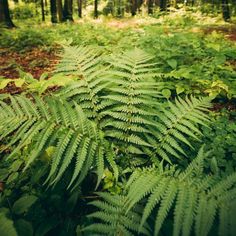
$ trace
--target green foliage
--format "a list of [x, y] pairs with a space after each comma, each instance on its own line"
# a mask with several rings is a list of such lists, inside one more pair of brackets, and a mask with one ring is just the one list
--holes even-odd
[[203, 140], [206, 145], [208, 150], [211, 150], [211, 154], [206, 164], [209, 169], [214, 173], [226, 174], [224, 173], [230, 174], [236, 170], [236, 147], [235, 143], [236, 137], [236, 127], [235, 120], [236, 116], [234, 111], [226, 112], [226, 110], [222, 110], [222, 112], [216, 115], [212, 121], [211, 126], [203, 129], [204, 138]]
[[[186, 102], [180, 98], [176, 100], [176, 104], [169, 103], [169, 107], [162, 108], [162, 91], [165, 84], [158, 82], [156, 76], [155, 65], [152, 61], [152, 56], [139, 49], [127, 52], [115, 58], [109, 59], [110, 66], [108, 70], [103, 66], [99, 65], [99, 60], [93, 50], [89, 50], [82, 47], [78, 48], [74, 47], [66, 47], [66, 52], [64, 58], [58, 66], [57, 71], [72, 75], [80, 81], [76, 82], [59, 92], [59, 96], [69, 100], [73, 99], [77, 101], [86, 112], [89, 118], [95, 118], [103, 131], [106, 138], [119, 147], [119, 151], [127, 154], [144, 155], [155, 157], [156, 153], [162, 158], [170, 162], [169, 154], [179, 158], [178, 152], [185, 153], [178, 143], [181, 142], [191, 146], [184, 135], [189, 135], [197, 140], [196, 132], [200, 133], [197, 128], [197, 124], [203, 125], [209, 121], [204, 113], [209, 106], [210, 99], [206, 98], [199, 100], [195, 98], [186, 99]], [[88, 59], [91, 53], [93, 60]]]
[[[28, 150], [25, 169], [40, 156], [50, 147], [54, 147], [51, 162], [51, 167], [47, 181], [53, 184], [59, 180], [67, 169], [71, 163], [74, 169], [69, 186], [72, 186], [79, 176], [80, 182], [85, 177], [91, 166], [97, 167], [98, 177], [98, 182], [100, 182], [104, 167], [104, 157], [108, 156], [109, 162], [113, 162], [112, 158], [112, 153], [107, 143], [103, 138], [102, 133], [97, 130], [95, 124], [87, 119], [81, 108], [77, 105], [73, 106], [64, 101], [59, 101], [52, 97], [45, 100], [35, 96], [35, 103], [23, 96], [10, 97], [11, 105], [1, 102], [1, 139], [6, 139], [8, 136], [13, 138], [6, 146], [2, 148], [2, 151], [16, 145], [8, 158], [15, 157], [22, 149], [27, 148]], [[14, 137], [11, 136], [13, 132], [16, 132]]]
[[43, 94], [44, 93], [48, 90], [57, 87], [62, 87], [73, 82], [73, 78], [63, 77], [59, 75], [55, 75], [50, 78], [48, 78], [48, 74], [47, 73], [43, 73], [40, 77], [39, 79], [35, 79], [30, 73], [26, 73], [20, 70], [19, 69], [20, 74], [20, 78], [16, 79], [14, 79], [0, 78], [0, 89], [4, 89], [5, 88], [11, 83], [12, 83], [17, 87], [22, 89], [22, 92], [29, 93], [35, 92], [39, 94]]
[[33, 195], [26, 195], [22, 197], [15, 202], [12, 209], [13, 213], [19, 215], [17, 214], [22, 214], [26, 212], [37, 200], [37, 197]]
[[[155, 227], [152, 235], [159, 235], [161, 229], [168, 215], [173, 212], [174, 223], [173, 221], [173, 235], [208, 235], [213, 225], [215, 226], [216, 221], [219, 222], [218, 235], [235, 235], [235, 227], [233, 221], [235, 215], [236, 199], [235, 190], [236, 174], [234, 173], [222, 179], [217, 175], [208, 175], [204, 173], [203, 164], [204, 158], [209, 154], [204, 154], [202, 147], [198, 155], [188, 167], [183, 172], [173, 167], [164, 169], [160, 166], [159, 168], [149, 168], [136, 170], [131, 176], [127, 184], [127, 188], [128, 192], [122, 205], [126, 212], [121, 215], [128, 217], [132, 212], [134, 207], [139, 202], [144, 202], [144, 207], [140, 214], [141, 218], [136, 224], [136, 219], [128, 225], [138, 224], [140, 234], [152, 213], [154, 218], [151, 222], [151, 227]], [[94, 204], [99, 206], [104, 211], [94, 213], [94, 216], [106, 222], [112, 223], [113, 219], [117, 217], [113, 209], [117, 209], [114, 195], [108, 194], [102, 194], [101, 196], [105, 195], [103, 202], [94, 201]], [[107, 199], [110, 199], [109, 204], [106, 204]], [[93, 224], [87, 228], [93, 228]], [[105, 216], [105, 212], [110, 214]], [[94, 227], [99, 232], [99, 228]]]
[[[168, 82], [169, 87], [173, 90], [175, 94], [179, 94], [183, 93], [188, 94], [208, 94], [211, 96], [226, 97], [230, 98], [235, 97], [236, 91], [235, 79], [236, 75], [234, 70], [230, 63], [231, 60], [235, 60], [236, 55], [231, 48], [235, 48], [234, 44], [225, 41], [223, 37], [215, 32], [208, 36], [186, 32], [174, 32], [171, 28], [157, 31], [153, 30], [154, 26], [150, 26], [146, 28], [146, 36], [139, 41], [139, 45], [143, 48], [147, 48], [147, 50], [156, 55], [156, 59], [159, 73], [163, 76], [163, 81]], [[167, 35], [164, 35], [165, 31], [167, 31]]]
[[4, 30], [1, 33], [0, 47], [5, 48], [9, 48], [15, 51], [20, 51], [20, 52], [24, 51], [29, 50], [35, 47], [40, 47], [47, 46], [49, 45], [50, 39], [47, 35], [43, 33], [38, 30], [27, 27], [23, 29], [17, 30], [14, 31], [14, 35], [13, 33], [8, 31], [9, 30]]
[[147, 224], [142, 226], [143, 227], [139, 227], [139, 223], [141, 219], [140, 210], [139, 208], [133, 209], [126, 215], [126, 210], [125, 206], [126, 198], [121, 195], [113, 195], [106, 193], [98, 193], [98, 196], [102, 198], [102, 200], [98, 200], [91, 202], [92, 205], [100, 210], [88, 215], [89, 218], [95, 218], [99, 223], [94, 223], [82, 229], [82, 231], [89, 232], [93, 232], [99, 235], [128, 235], [126, 236], [137, 235], [134, 233], [140, 232], [144, 235], [149, 235], [148, 228]]
[[12, 220], [7, 217], [7, 213], [9, 213], [8, 209], [0, 208], [0, 227], [1, 235], [4, 236], [17, 236], [17, 233], [14, 227], [13, 222]]
[[35, 10], [35, 8], [33, 4], [32, 3], [28, 3], [26, 4], [17, 4], [14, 8], [11, 13], [13, 17], [13, 19], [18, 19], [22, 20], [31, 18], [35, 16], [34, 12]]
[[[215, 134], [215, 141], [210, 135], [208, 110], [211, 106], [211, 97], [176, 96], [166, 80], [172, 71], [176, 72], [184, 59], [183, 54], [178, 55], [181, 60], [167, 56], [162, 61], [140, 49], [129, 50], [121, 54], [103, 55], [100, 50], [93, 47], [75, 46], [67, 46], [73, 42], [63, 41], [64, 52], [52, 78], [48, 81], [43, 75], [39, 81], [24, 73], [17, 85], [25, 87], [24, 94], [12, 96], [5, 94], [0, 97], [0, 154], [3, 160], [0, 164], [0, 179], [7, 186], [0, 198], [0, 207], [7, 207], [10, 198], [11, 216], [4, 213], [4, 222], [21, 236], [27, 231], [31, 235], [73, 235], [77, 224], [77, 234], [122, 235], [157, 235], [167, 227], [170, 232], [173, 225], [173, 235], [206, 235], [215, 232], [213, 227], [219, 223], [219, 235], [233, 235], [235, 229], [231, 228], [235, 203], [235, 173], [233, 168], [223, 171], [214, 171], [209, 160], [224, 158], [215, 156], [220, 142]], [[200, 148], [198, 157], [190, 164], [204, 133], [208, 149], [214, 149], [207, 157]], [[235, 139], [233, 124], [226, 128], [226, 119], [225, 126], [216, 128], [215, 133], [226, 129], [230, 140], [227, 145], [232, 146]], [[49, 90], [54, 86], [63, 86], [55, 93]], [[111, 193], [104, 192], [94, 196], [94, 188]], [[99, 199], [87, 206], [90, 198]], [[3, 86], [12, 81], [2, 80]], [[178, 93], [183, 92], [179, 86]], [[83, 217], [89, 213], [89, 218]], [[167, 222], [172, 222], [170, 228]]]

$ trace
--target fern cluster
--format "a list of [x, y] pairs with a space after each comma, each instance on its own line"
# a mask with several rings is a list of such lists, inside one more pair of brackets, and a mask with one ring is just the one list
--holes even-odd
[[236, 203], [236, 173], [225, 178], [205, 174], [203, 168], [204, 153], [202, 148], [198, 155], [186, 170], [181, 171], [171, 164], [189, 156], [186, 151], [195, 147], [190, 140], [199, 141], [201, 134], [199, 127], [208, 125], [209, 121], [207, 113], [210, 106], [211, 98], [198, 98], [190, 96], [185, 98], [176, 98], [174, 102], [166, 101], [162, 96], [162, 91], [165, 87], [164, 83], [159, 81], [156, 65], [153, 61], [153, 57], [138, 49], [126, 52], [115, 57], [101, 57], [99, 52], [90, 48], [65, 46], [65, 53], [55, 73], [73, 80], [70, 84], [61, 89], [54, 95], [28, 97], [23, 95], [9, 96], [3, 96], [0, 100], [0, 151], [5, 153], [8, 158], [16, 157], [24, 153], [25, 163], [24, 170], [42, 157], [47, 150], [51, 150], [49, 169], [45, 184], [56, 185], [65, 175], [69, 180], [67, 188], [75, 187], [82, 182], [88, 173], [92, 171], [97, 173], [97, 188], [103, 178], [105, 167], [110, 170], [116, 182], [119, 178], [120, 159], [128, 160], [142, 158], [146, 160], [148, 165], [153, 164], [152, 168], [148, 167], [136, 170], [130, 177], [123, 193], [115, 196], [107, 193], [98, 193], [99, 200], [92, 203], [99, 211], [91, 213], [89, 217], [94, 219], [95, 223], [83, 229], [87, 232], [98, 233], [102, 235], [130, 235], [145, 234], [158, 235], [166, 219], [172, 212], [174, 220], [173, 235], [208, 235], [214, 223], [219, 221], [219, 235], [234, 235], [235, 231], [232, 221]]
[[96, 124], [89, 120], [87, 118], [80, 106], [76, 104], [71, 104], [51, 97], [47, 99], [43, 99], [35, 96], [33, 100], [22, 96], [15, 96], [4, 102], [0, 100], [0, 106], [1, 112], [0, 117], [1, 141], [10, 137], [10, 142], [3, 147], [1, 151], [3, 151], [14, 146], [14, 148], [8, 158], [14, 156], [24, 148], [28, 148], [28, 156], [26, 159], [26, 164], [25, 169], [41, 155], [48, 147], [53, 147], [53, 153], [51, 159], [51, 166], [47, 181], [51, 184], [57, 183], [71, 164], [75, 167], [71, 177], [71, 181], [68, 186], [69, 188], [77, 179], [80, 183], [84, 178], [92, 166], [96, 167], [98, 176], [98, 182], [101, 180], [104, 168], [105, 158], [117, 174], [116, 166], [113, 157], [112, 150], [107, 142], [103, 137], [104, 135], [97, 129]]
[[191, 146], [190, 142], [184, 137], [189, 136], [197, 140], [200, 133], [198, 128], [198, 124], [207, 124], [208, 119], [205, 113], [210, 104], [210, 98], [197, 99], [193, 97], [185, 100], [178, 98], [174, 104], [170, 102], [168, 108], [163, 109], [163, 105], [160, 101], [162, 94], [161, 92], [165, 85], [161, 82], [158, 82], [158, 73], [156, 73], [155, 64], [152, 60], [154, 58], [140, 49], [129, 51], [115, 57], [109, 59], [107, 67], [99, 67], [97, 58], [95, 57], [96, 53], [93, 54], [95, 58], [94, 63], [87, 59], [93, 51], [93, 49], [73, 48], [66, 49], [65, 57], [58, 66], [58, 72], [71, 73], [81, 79], [58, 92], [58, 96], [69, 101], [73, 100], [79, 103], [90, 119], [95, 119], [99, 127], [104, 133], [105, 137], [116, 145], [120, 151], [127, 154], [142, 155], [148, 156], [154, 159], [158, 156], [171, 163], [170, 155], [178, 158], [185, 153], [179, 143], [184, 143]]
[[114, 159], [115, 155], [139, 155], [155, 162], [163, 159], [169, 162], [174, 158], [180, 158], [184, 153], [183, 145], [192, 146], [187, 138], [189, 136], [197, 140], [200, 133], [198, 126], [207, 124], [208, 120], [206, 113], [207, 109], [210, 105], [210, 98], [199, 99], [192, 97], [184, 100], [180, 98], [176, 99], [175, 103], [163, 104], [161, 92], [164, 85], [159, 82], [151, 56], [139, 49], [127, 52], [108, 61], [98, 56], [99, 53], [90, 48], [65, 46], [65, 53], [55, 72], [66, 76], [72, 76], [74, 82], [62, 89], [54, 96], [47, 96], [43, 98], [36, 96], [32, 99], [22, 96], [16, 96], [1, 101], [1, 107], [2, 111], [0, 117], [1, 140], [10, 140], [3, 150], [13, 146], [16, 148], [10, 154], [9, 158], [16, 154], [26, 146], [28, 150], [28, 156], [25, 169], [38, 158], [47, 148], [52, 146], [54, 151], [52, 156], [50, 172], [47, 180], [52, 184], [57, 182], [63, 175], [69, 166], [74, 166], [74, 172], [70, 185], [77, 179], [82, 180], [90, 169], [96, 167], [99, 181], [101, 180], [104, 168], [104, 159], [108, 162], [117, 179], [118, 173]]
[[[185, 171], [180, 171], [173, 167], [165, 169], [161, 168], [148, 168], [135, 171], [130, 178], [126, 186], [127, 190], [127, 194], [124, 199], [123, 206], [125, 216], [131, 215], [134, 208], [139, 203], [144, 202], [143, 210], [139, 212], [139, 222], [136, 222], [136, 217], [133, 222], [125, 221], [126, 227], [134, 224], [139, 226], [138, 231], [142, 236], [143, 232], [143, 227], [147, 228], [147, 223], [151, 221], [150, 230], [153, 226], [154, 230], [150, 235], [159, 235], [165, 220], [172, 212], [174, 216], [173, 231], [172, 235], [175, 236], [181, 235], [186, 236], [192, 235], [201, 236], [208, 235], [213, 226], [218, 222], [218, 235], [235, 235], [236, 231], [234, 219], [235, 219], [236, 203], [236, 172], [222, 179], [217, 176], [203, 174], [203, 159], [209, 154], [204, 154], [202, 147], [198, 155]], [[109, 212], [111, 216], [116, 216], [111, 210], [116, 208], [116, 202], [110, 202], [110, 205], [106, 205], [107, 199], [116, 199], [111, 195], [105, 195], [101, 194], [105, 202], [99, 202], [99, 207], [105, 212]], [[105, 222], [114, 218], [104, 215], [100, 211], [92, 214], [92, 216], [98, 216], [97, 218]], [[112, 230], [112, 225], [106, 226], [107, 232], [104, 231], [104, 235], [110, 235], [106, 233]], [[154, 214], [154, 221], [150, 216]]]

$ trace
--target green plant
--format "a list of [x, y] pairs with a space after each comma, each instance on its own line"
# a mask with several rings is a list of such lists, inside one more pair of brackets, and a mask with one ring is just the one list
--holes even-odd
[[[169, 103], [169, 108], [163, 109], [161, 102], [163, 97], [162, 92], [165, 87], [163, 83], [158, 81], [154, 63], [152, 62], [153, 57], [141, 50], [137, 49], [111, 59], [109, 69], [98, 64], [100, 62], [95, 53], [84, 48], [66, 47], [66, 53], [64, 58], [58, 66], [57, 71], [75, 76], [79, 81], [60, 91], [58, 95], [68, 100], [76, 100], [86, 112], [90, 118], [95, 118], [99, 126], [104, 132], [105, 137], [115, 144], [119, 146], [119, 150], [127, 154], [146, 155], [154, 157], [158, 155], [166, 160], [170, 162], [169, 154], [173, 155], [178, 158], [178, 152], [184, 153], [182, 148], [178, 144], [179, 141], [191, 146], [184, 136], [188, 135], [198, 139], [194, 133], [199, 132], [196, 125], [200, 123], [204, 125], [207, 121], [207, 117], [204, 113], [209, 106], [209, 98], [200, 99], [192, 98], [184, 100], [180, 99], [176, 100], [176, 105]], [[88, 59], [92, 53], [94, 60]]]
[[138, 227], [141, 219], [139, 206], [133, 209], [126, 214], [125, 201], [126, 203], [126, 197], [119, 195], [113, 195], [106, 193], [98, 193], [98, 196], [104, 200], [97, 200], [92, 202], [90, 204], [101, 210], [88, 215], [89, 219], [90, 218], [98, 219], [102, 223], [94, 223], [82, 229], [82, 231], [89, 232], [99, 233], [99, 235], [135, 235], [134, 232], [139, 232], [145, 235], [149, 235], [147, 223], [142, 226], [143, 227]]
[[186, 32], [176, 32], [167, 28], [165, 33], [165, 29], [157, 31], [152, 29], [155, 26], [146, 27], [146, 36], [139, 40], [138, 45], [155, 55], [158, 67], [158, 71], [171, 90], [173, 94], [206, 94], [217, 97], [227, 97], [230, 99], [234, 97], [236, 89], [235, 84], [235, 71], [230, 63], [230, 60], [235, 60], [236, 55], [232, 50], [235, 46], [235, 45], [224, 40], [221, 34], [213, 33], [208, 36]]
[[15, 51], [23, 52], [24, 51], [29, 50], [35, 47], [38, 47], [49, 46], [51, 41], [49, 36], [41, 32], [37, 29], [31, 28], [25, 28], [14, 31], [14, 34], [6, 30], [3, 31], [1, 36], [0, 45], [1, 47], [5, 48], [9, 48]]
[[236, 148], [235, 144], [236, 136], [235, 113], [233, 110], [229, 112], [222, 108], [222, 111], [214, 116], [211, 123], [210, 127], [206, 128], [201, 128], [204, 135], [203, 141], [206, 144], [207, 150], [211, 150], [211, 154], [206, 163], [206, 167], [210, 169], [213, 173], [226, 174], [224, 173], [230, 174], [236, 170]]
[[[64, 173], [72, 163], [74, 168], [69, 185], [70, 187], [79, 177], [80, 181], [85, 177], [91, 166], [97, 166], [98, 180], [99, 184], [104, 170], [104, 158], [106, 157], [113, 167], [115, 166], [109, 144], [103, 138], [103, 134], [97, 129], [95, 124], [87, 119], [81, 108], [77, 105], [71, 105], [64, 101], [59, 101], [52, 97], [44, 100], [39, 97], [34, 97], [34, 102], [23, 96], [10, 97], [11, 105], [1, 102], [1, 139], [12, 136], [12, 140], [1, 149], [5, 150], [16, 145], [8, 158], [15, 157], [22, 149], [27, 148], [28, 152], [25, 169], [38, 157], [46, 150], [50, 147], [54, 147], [51, 159], [51, 169], [47, 181], [52, 184], [60, 180]], [[16, 132], [14, 137], [10, 134]]]
[[36, 92], [34, 93], [42, 94], [46, 92], [46, 91], [55, 87], [62, 87], [72, 83], [73, 82], [73, 78], [68, 78], [57, 75], [51, 76], [49, 79], [47, 73], [43, 73], [40, 77], [39, 79], [35, 79], [30, 73], [26, 73], [20, 70], [19, 69], [20, 74], [20, 78], [16, 79], [14, 79], [0, 78], [0, 89], [4, 89], [5, 88], [11, 83], [12, 83], [17, 87], [22, 89], [22, 92], [29, 93]]
[[25, 4], [17, 4], [14, 8], [14, 10], [12, 10], [12, 14], [14, 19], [21, 19], [21, 20], [30, 18], [34, 17], [34, 13], [33, 12], [35, 11], [34, 6], [32, 3], [27, 3], [27, 5]]
[[[203, 148], [201, 148], [198, 155], [188, 167], [183, 171], [175, 167], [165, 168], [161, 166], [154, 168], [149, 168], [136, 170], [131, 176], [126, 186], [128, 192], [124, 199], [122, 217], [130, 215], [134, 206], [138, 203], [144, 203], [143, 209], [139, 214], [139, 218], [133, 218], [136, 220], [130, 222], [126, 220], [127, 225], [134, 225], [139, 228], [139, 233], [143, 233], [143, 227], [147, 227], [146, 224], [148, 219], [150, 223], [150, 227], [155, 229], [151, 235], [159, 235], [165, 220], [171, 214], [173, 218], [173, 235], [208, 235], [212, 228], [216, 223], [216, 217], [219, 224], [218, 231], [220, 235], [234, 235], [236, 231], [233, 220], [235, 216], [236, 202], [235, 189], [236, 179], [236, 174], [234, 173], [222, 179], [217, 175], [208, 175], [204, 173], [203, 164], [204, 158], [209, 154], [204, 154]], [[116, 219], [116, 213], [113, 209], [118, 210], [115, 199], [112, 194], [100, 194], [101, 197], [104, 198], [105, 202], [97, 201], [93, 204], [104, 210], [90, 215], [109, 223]], [[111, 231], [112, 225], [102, 232], [108, 236]], [[94, 226], [98, 233], [100, 230]], [[93, 229], [93, 225], [87, 227]], [[152, 214], [153, 219], [149, 219]], [[106, 203], [109, 199], [109, 205]]]
[[[183, 98], [178, 97], [173, 101], [165, 99], [166, 87], [158, 71], [154, 57], [139, 49], [132, 50], [116, 56], [100, 55], [100, 51], [85, 47], [79, 47], [64, 45], [65, 53], [55, 72], [55, 78], [62, 78], [70, 81], [55, 93], [44, 93], [40, 96], [31, 93], [30, 82], [25, 95], [10, 96], [6, 94], [0, 98], [0, 126], [1, 154], [6, 162], [0, 176], [11, 189], [0, 201], [1, 206], [6, 207], [8, 196], [15, 205], [24, 206], [19, 215], [26, 214], [22, 219], [32, 223], [34, 232], [38, 226], [35, 222], [31, 222], [30, 216], [34, 210], [41, 207], [45, 208], [54, 202], [64, 204], [57, 200], [58, 196], [65, 194], [67, 198], [73, 198], [73, 209], [76, 209], [78, 200], [81, 196], [78, 192], [85, 189], [83, 185], [92, 185], [91, 189], [86, 190], [86, 194], [93, 194], [94, 189], [105, 190], [117, 195], [99, 194], [99, 198], [105, 198], [105, 204], [100, 200], [96, 202], [89, 212], [94, 212], [94, 207], [100, 208], [99, 213], [92, 213], [90, 219], [84, 222], [69, 215], [64, 216], [57, 204], [50, 213], [52, 221], [45, 232], [58, 232], [55, 227], [63, 227], [64, 218], [70, 222], [69, 230], [73, 231], [76, 224], [79, 224], [77, 231], [90, 223], [94, 224], [83, 230], [104, 234], [109, 230], [116, 230], [116, 234], [135, 235], [140, 230], [144, 235], [153, 232], [153, 225], [149, 228], [144, 222], [147, 217], [150, 222], [149, 213], [142, 216], [142, 206], [148, 196], [151, 200], [162, 182], [169, 183], [164, 185], [163, 191], [159, 191], [159, 201], [154, 201], [152, 207], [144, 210], [150, 212], [152, 208], [157, 208], [159, 203], [163, 206], [166, 198], [170, 198], [170, 203], [157, 215], [158, 223], [155, 233], [159, 231], [166, 216], [175, 200], [183, 189], [187, 189], [185, 198], [190, 199], [192, 193], [198, 197], [203, 195], [202, 202], [212, 204], [209, 193], [220, 178], [216, 176], [206, 176], [202, 171], [203, 150], [200, 151], [199, 156], [183, 173], [180, 169], [183, 162], [189, 163], [194, 152], [194, 148], [202, 135], [200, 127], [209, 125], [208, 109], [211, 105], [209, 97], [199, 98], [191, 96]], [[230, 200], [235, 177], [233, 173], [228, 186], [220, 185], [220, 192], [212, 194], [218, 204], [218, 199], [223, 199], [221, 192], [225, 191]], [[183, 230], [184, 234], [188, 235], [193, 220], [189, 208], [184, 222], [190, 221], [189, 226], [178, 224]], [[39, 171], [43, 170], [34, 181], [28, 177]], [[44, 80], [36, 81], [32, 80], [32, 85], [44, 84]], [[24, 204], [22, 204], [27, 196], [37, 196]], [[53, 211], [59, 212], [62, 216], [59, 221]], [[141, 166], [141, 170], [135, 171], [136, 166]], [[41, 193], [47, 188], [46, 194]], [[12, 221], [17, 212], [13, 213]], [[201, 230], [206, 226], [202, 226], [197, 231]], [[214, 210], [220, 208], [219, 204]], [[195, 207], [197, 202], [192, 202]], [[53, 198], [54, 192], [57, 197]], [[46, 217], [44, 212], [41, 216]], [[128, 178], [128, 185], [125, 189]], [[140, 204], [135, 206], [142, 199]], [[26, 188], [22, 187], [26, 183]]]

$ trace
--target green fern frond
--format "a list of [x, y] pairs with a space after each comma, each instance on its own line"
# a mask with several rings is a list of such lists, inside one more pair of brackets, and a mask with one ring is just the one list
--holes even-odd
[[88, 226], [83, 229], [84, 232], [97, 233], [100, 235], [112, 235], [116, 236], [121, 235], [137, 235], [138, 232], [142, 233], [142, 235], [150, 235], [148, 226], [145, 223], [139, 230], [139, 224], [141, 217], [140, 213], [138, 209], [133, 209], [126, 214], [126, 209], [124, 205], [126, 200], [125, 196], [117, 195], [112, 195], [108, 193], [97, 193], [103, 199], [94, 201], [91, 204], [99, 209], [95, 212], [88, 215], [89, 218], [93, 218], [95, 222], [91, 225]]
[[206, 126], [209, 122], [209, 118], [205, 113], [210, 106], [210, 98], [202, 98], [198, 99], [193, 97], [191, 97], [184, 100], [180, 98], [176, 99], [175, 104], [169, 102], [169, 110], [165, 109], [160, 113], [158, 117], [160, 121], [161, 125], [157, 127], [160, 131], [155, 133], [156, 137], [158, 140], [157, 144], [155, 145], [156, 149], [156, 153], [164, 159], [166, 159], [172, 155], [178, 158], [180, 157], [180, 154], [186, 155], [183, 148], [180, 144], [185, 144], [191, 148], [193, 147], [186, 137], [190, 137], [196, 140], [199, 140], [199, 136], [201, 133], [198, 128], [198, 124]]
[[110, 83], [108, 80], [104, 79], [105, 73], [105, 69], [101, 62], [103, 62], [99, 52], [92, 48], [80, 46], [80, 47], [65, 46], [61, 61], [57, 67], [56, 73], [62, 73], [67, 75], [76, 77], [78, 80], [72, 83], [65, 88], [59, 91], [57, 96], [64, 99], [69, 100], [73, 99], [77, 101], [83, 109], [87, 110], [85, 114], [89, 117], [94, 118], [98, 116], [97, 106], [98, 106], [100, 102], [99, 98], [99, 94], [103, 92], [103, 91]]
[[57, 183], [63, 176], [70, 165], [74, 169], [69, 187], [77, 181], [82, 181], [88, 172], [92, 167], [98, 170], [98, 183], [100, 182], [104, 169], [104, 163], [107, 157], [107, 153], [109, 153], [107, 164], [111, 163], [111, 168], [114, 169], [117, 175], [117, 168], [113, 159], [112, 150], [105, 139], [103, 134], [99, 131], [94, 123], [88, 119], [81, 108], [77, 105], [71, 104], [65, 101], [50, 97], [44, 99], [37, 97], [30, 99], [23, 96], [15, 96], [10, 98], [10, 101], [1, 101], [2, 116], [0, 116], [0, 125], [1, 141], [8, 140], [8, 144], [0, 151], [3, 151], [7, 148], [13, 149], [7, 159], [17, 155], [26, 147], [28, 156], [26, 157], [25, 170], [30, 165], [40, 158], [40, 157], [48, 147], [53, 146], [54, 151], [51, 157], [51, 164], [49, 173], [46, 181], [51, 185]]
[[[174, 212], [174, 221], [173, 236], [183, 235], [187, 236], [192, 235], [194, 231], [196, 235], [208, 235], [215, 221], [219, 219], [219, 235], [235, 235], [234, 226], [230, 220], [231, 214], [230, 208], [236, 209], [234, 203], [236, 200], [236, 182], [235, 173], [223, 179], [219, 182], [219, 177], [211, 175], [209, 176], [203, 173], [202, 168], [202, 162], [206, 155], [201, 148], [197, 157], [184, 172], [176, 171], [164, 171], [162, 174], [159, 169], [149, 169], [135, 171], [128, 182], [128, 193], [126, 202], [126, 206], [129, 211], [137, 203], [146, 198], [147, 199], [140, 225], [142, 226], [148, 219], [153, 210], [157, 208], [155, 223], [155, 227], [154, 235], [158, 235], [168, 214], [169, 214], [172, 208]], [[229, 233], [234, 231], [234, 234]]]
[[110, 60], [111, 68], [107, 73], [110, 80], [112, 82], [108, 89], [108, 94], [101, 96], [101, 100], [110, 101], [109, 107], [106, 107], [100, 111], [102, 117], [101, 122], [101, 126], [105, 133], [106, 137], [111, 137], [119, 144], [126, 147], [126, 151], [138, 149], [143, 146], [150, 146], [145, 137], [144, 133], [151, 133], [151, 125], [155, 126], [154, 117], [157, 113], [156, 108], [158, 105], [157, 98], [161, 97], [161, 89], [163, 88], [163, 84], [155, 82], [154, 78], [155, 74], [155, 64], [151, 62], [153, 57], [139, 49], [134, 49], [136, 50], [125, 52], [125, 53]]

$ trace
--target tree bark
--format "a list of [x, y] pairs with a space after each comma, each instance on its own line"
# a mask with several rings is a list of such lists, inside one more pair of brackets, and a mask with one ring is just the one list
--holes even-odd
[[56, 0], [50, 0], [50, 5], [51, 19], [52, 24], [53, 23], [57, 23], [57, 9]]
[[41, 0], [40, 4], [41, 2], [41, 9], [42, 17], [42, 21], [45, 21], [45, 15], [44, 4], [44, 0]]
[[223, 18], [225, 22], [230, 21], [231, 16], [230, 15], [230, 10], [228, 0], [222, 0], [222, 8]]
[[82, 18], [82, 0], [78, 0], [78, 17], [81, 18]]
[[15, 27], [15, 26], [12, 21], [10, 16], [9, 9], [8, 0], [0, 0], [0, 27], [1, 25], [8, 28], [12, 28]]
[[63, 15], [63, 20], [65, 21], [69, 20], [70, 21], [74, 21], [73, 18], [73, 0], [65, 0], [64, 4]]
[[63, 11], [62, 0], [57, 0], [56, 5], [57, 3], [57, 8], [58, 18], [59, 22], [62, 22], [63, 20]]
[[137, 0], [131, 0], [131, 15], [134, 16], [136, 15], [137, 9]]
[[95, 19], [98, 18], [98, 0], [94, 0], [94, 17]]
[[166, 11], [167, 0], [166, 2], [166, 0], [160, 0], [160, 11]]

